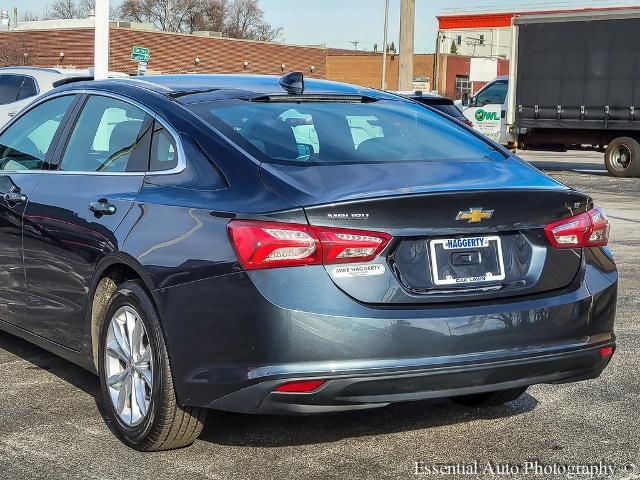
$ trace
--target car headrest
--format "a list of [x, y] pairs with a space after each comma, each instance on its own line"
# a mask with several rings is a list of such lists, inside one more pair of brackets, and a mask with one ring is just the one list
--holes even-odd
[[296, 159], [299, 154], [296, 138], [292, 128], [285, 122], [277, 117], [254, 117], [247, 122], [243, 128], [241, 134], [250, 142], [268, 156], [273, 157], [289, 159]]
[[142, 120], [129, 120], [116, 124], [114, 127], [109, 138], [109, 151], [113, 153], [132, 146], [136, 141], [142, 125]]

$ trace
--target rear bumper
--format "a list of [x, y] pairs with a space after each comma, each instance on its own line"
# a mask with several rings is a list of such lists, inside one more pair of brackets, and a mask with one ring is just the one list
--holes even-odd
[[[584, 275], [573, 289], [543, 295], [437, 305], [371, 306], [358, 303], [339, 290], [321, 266], [225, 275], [157, 291], [178, 401], [184, 405], [248, 412], [306, 413], [370, 407], [398, 401], [463, 394], [538, 383], [571, 381], [597, 376], [605, 365], [594, 348], [612, 343], [617, 291], [617, 273], [604, 254], [587, 262]], [[306, 377], [331, 380], [314, 394], [288, 396], [270, 393], [277, 384]]]
[[[356, 370], [352, 373], [345, 372], [338, 374], [333, 371], [320, 372], [312, 376], [290, 373], [275, 379], [265, 380], [225, 396], [211, 403], [210, 408], [245, 413], [280, 414], [309, 414], [382, 407], [391, 403], [471, 394], [545, 383], [562, 383], [597, 378], [612, 357], [602, 358], [599, 350], [604, 346], [616, 346], [613, 340], [597, 345], [570, 350], [504, 360], [446, 365], [415, 365], [409, 369], [405, 365], [382, 369], [368, 368]], [[272, 391], [278, 386], [291, 380], [322, 379], [327, 382], [311, 393], [282, 393]], [[399, 366], [407, 362], [395, 361]]]

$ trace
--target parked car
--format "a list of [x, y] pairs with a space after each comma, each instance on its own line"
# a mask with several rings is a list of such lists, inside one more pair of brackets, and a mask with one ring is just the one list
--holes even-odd
[[[305, 414], [380, 407], [396, 402], [444, 396], [474, 406], [514, 401], [532, 384], [570, 382], [598, 377], [613, 356], [617, 270], [607, 246], [609, 228], [606, 216], [588, 196], [551, 179], [477, 133], [407, 99], [379, 91], [319, 80], [305, 80], [299, 72], [282, 77], [238, 75], [176, 75], [88, 82], [63, 86], [36, 100], [0, 131], [0, 259], [0, 327], [99, 374], [107, 419], [126, 444], [145, 451], [184, 447], [197, 439], [209, 409], [248, 413]], [[311, 126], [316, 140], [306, 143]]]
[[424, 92], [418, 90], [411, 92], [397, 92], [401, 95], [411, 99], [419, 103], [430, 106], [437, 110], [450, 116], [470, 126], [473, 124], [464, 116], [459, 108], [455, 106], [453, 100], [447, 98], [437, 94]]
[[[19, 110], [37, 97], [56, 87], [70, 82], [90, 79], [94, 78], [91, 70], [63, 69], [28, 67], [5, 67], [0, 69], [0, 126], [4, 125], [12, 117], [16, 115]], [[127, 76], [123, 74], [111, 73], [110, 76]]]

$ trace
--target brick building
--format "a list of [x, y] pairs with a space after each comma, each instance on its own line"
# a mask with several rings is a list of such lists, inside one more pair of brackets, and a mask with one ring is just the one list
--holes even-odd
[[[135, 74], [138, 64], [130, 59], [132, 46], [142, 46], [150, 49], [148, 72], [167, 73], [205, 73], [240, 72], [270, 74], [280, 74], [284, 71], [300, 70], [309, 76], [325, 78], [327, 49], [322, 47], [298, 46], [261, 42], [115, 27], [110, 27], [109, 70]], [[80, 28], [36, 29], [0, 32], [0, 63], [2, 59], [2, 51], [16, 49], [23, 52], [25, 64], [46, 67], [86, 68], [93, 65], [93, 53], [94, 31], [90, 26]]]
[[[133, 28], [121, 27], [126, 22], [116, 22], [110, 28], [109, 70], [135, 74], [138, 64], [130, 59], [133, 45], [150, 48], [150, 59], [146, 73], [219, 73], [240, 72], [266, 74], [280, 74], [284, 71], [299, 70], [312, 77], [325, 78], [379, 88], [381, 84], [382, 55], [370, 52], [328, 48], [321, 46], [302, 46], [156, 31], [144, 24], [138, 24]], [[0, 32], [0, 65], [15, 64], [18, 57], [20, 63], [44, 67], [88, 68], [93, 65], [93, 19], [74, 19], [23, 23], [16, 31]], [[427, 85], [423, 89], [430, 89], [433, 72], [433, 55], [416, 55], [414, 63], [416, 79], [422, 79]], [[388, 55], [387, 84], [390, 90], [397, 90], [398, 68], [398, 55]], [[8, 50], [20, 51], [20, 55], [6, 56]]]
[[[326, 61], [326, 75], [329, 79], [368, 86], [380, 89], [382, 80], [382, 63], [383, 59], [381, 54], [354, 54], [354, 52], [337, 54], [329, 51]], [[415, 54], [414, 59], [414, 85], [426, 84], [419, 89], [431, 90], [434, 68], [434, 54]], [[387, 89], [392, 90], [398, 90], [398, 71], [399, 55], [387, 55], [387, 71], [386, 75]]]

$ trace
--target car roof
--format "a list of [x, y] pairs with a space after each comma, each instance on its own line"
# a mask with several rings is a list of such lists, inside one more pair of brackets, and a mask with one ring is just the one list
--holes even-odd
[[[88, 82], [79, 82], [68, 88], [85, 88], [107, 90], [127, 88], [150, 90], [158, 94], [172, 98], [184, 104], [223, 99], [252, 97], [287, 93], [279, 83], [281, 76], [271, 75], [229, 74], [169, 74], [167, 75], [153, 75], [140, 77], [118, 78]], [[384, 98], [398, 100], [398, 96], [378, 90], [344, 83], [311, 78], [305, 78], [305, 87], [303, 95], [315, 94], [334, 95], [358, 95], [367, 96], [379, 99]]]
[[[42, 92], [51, 89], [60, 84], [64, 84], [67, 81], [93, 80], [93, 69], [44, 68], [25, 66], [16, 66], [14, 67], [0, 67], [0, 75], [4, 74], [15, 75], [24, 75], [32, 77], [38, 82]], [[118, 77], [127, 74], [123, 74], [116, 72], [109, 72], [109, 77]]]
[[59, 74], [64, 71], [60, 69], [50, 68], [33, 67], [25, 66], [9, 66], [7, 67], [0, 67], [0, 73], [5, 73], [3, 72], [12, 73], [48, 73]]

